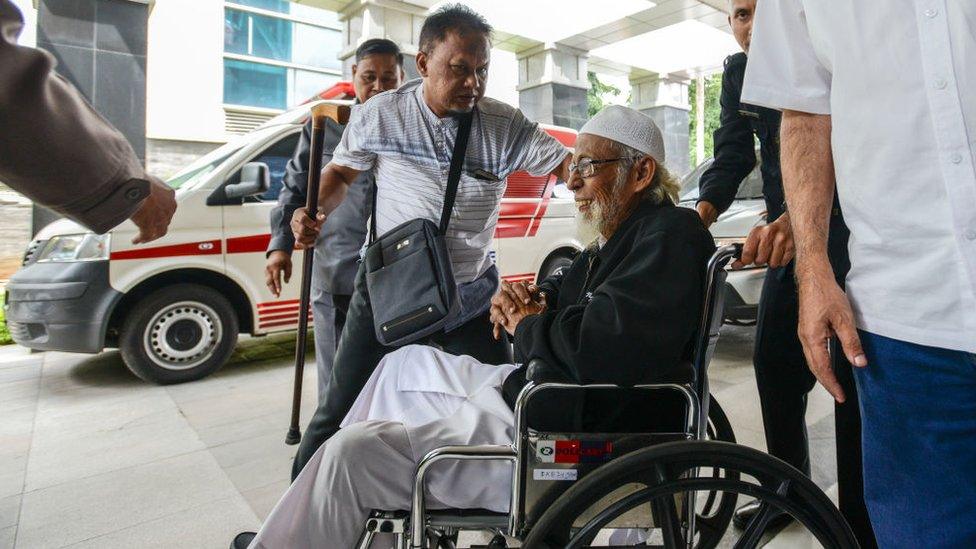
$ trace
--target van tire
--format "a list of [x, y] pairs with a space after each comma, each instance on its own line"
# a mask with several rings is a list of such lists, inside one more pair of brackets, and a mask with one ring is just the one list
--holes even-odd
[[537, 276], [537, 283], [540, 283], [550, 276], [563, 269], [567, 269], [572, 263], [578, 252], [572, 249], [561, 249], [552, 253], [544, 262]]
[[239, 323], [233, 308], [227, 299], [211, 287], [195, 284], [180, 284], [158, 290], [146, 296], [137, 303], [123, 321], [119, 341], [120, 352], [127, 367], [138, 377], [148, 382], [165, 385], [197, 380], [214, 373], [229, 359], [237, 342]]

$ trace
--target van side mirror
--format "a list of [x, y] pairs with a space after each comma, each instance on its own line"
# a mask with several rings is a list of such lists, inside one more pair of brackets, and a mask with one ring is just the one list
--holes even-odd
[[244, 165], [241, 170], [240, 183], [226, 185], [224, 188], [224, 194], [227, 199], [235, 199], [264, 193], [270, 188], [270, 170], [267, 164], [262, 162], [249, 162]]

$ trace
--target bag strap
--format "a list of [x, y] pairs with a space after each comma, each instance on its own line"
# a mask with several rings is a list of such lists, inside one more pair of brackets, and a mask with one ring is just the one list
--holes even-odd
[[369, 242], [370, 244], [376, 241], [377, 237], [376, 218], [377, 211], [376, 210], [378, 189], [375, 178], [373, 176], [371, 201], [370, 224], [370, 229]]
[[459, 126], [453, 150], [444, 203], [439, 226], [440, 235], [445, 235], [449, 224], [456, 197], [472, 124], [473, 111], [459, 116]]

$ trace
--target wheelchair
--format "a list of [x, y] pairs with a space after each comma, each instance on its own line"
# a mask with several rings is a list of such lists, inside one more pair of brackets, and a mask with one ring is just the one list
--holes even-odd
[[[752, 548], [761, 545], [767, 522], [779, 511], [789, 513], [823, 548], [858, 548], [853, 534], [835, 506], [813, 482], [791, 466], [767, 454], [737, 444], [725, 414], [709, 395], [707, 369], [717, 343], [723, 316], [726, 264], [741, 252], [740, 244], [721, 247], [708, 262], [703, 310], [690, 362], [664, 382], [629, 387], [556, 383], [527, 384], [515, 404], [515, 439], [511, 445], [445, 446], [429, 452], [416, 468], [411, 510], [375, 510], [367, 520], [358, 547], [368, 549], [377, 533], [392, 533], [397, 549], [454, 549], [460, 531], [487, 531], [495, 535], [487, 548], [502, 549], [512, 537], [526, 548], [568, 548], [649, 546], [692, 549], [718, 547]], [[664, 432], [553, 432], [529, 426], [529, 409], [538, 395], [554, 391], [578, 391], [658, 395], [669, 394], [685, 408], [683, 418]], [[438, 463], [452, 460], [501, 460], [514, 464], [509, 511], [507, 515], [474, 509], [427, 510], [424, 481], [429, 470]], [[761, 509], [740, 534], [728, 529], [739, 495], [760, 499]]]

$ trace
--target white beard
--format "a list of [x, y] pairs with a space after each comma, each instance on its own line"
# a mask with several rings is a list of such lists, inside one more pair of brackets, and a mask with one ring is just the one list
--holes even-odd
[[586, 248], [597, 244], [602, 235], [599, 229], [603, 215], [602, 210], [596, 200], [590, 202], [589, 215], [585, 214], [578, 209], [576, 211], [577, 236]]

